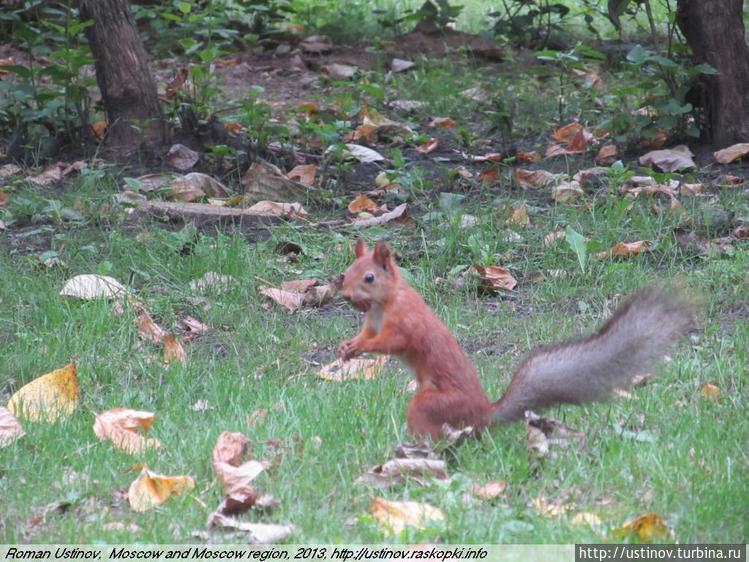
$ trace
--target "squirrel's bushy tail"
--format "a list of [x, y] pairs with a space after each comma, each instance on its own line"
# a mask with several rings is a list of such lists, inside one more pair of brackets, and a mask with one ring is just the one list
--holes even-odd
[[539, 410], [555, 404], [568, 403], [578, 404], [607, 398], [616, 388], [629, 388], [634, 375], [649, 373], [655, 365], [671, 348], [678, 338], [693, 326], [695, 315], [695, 304], [680, 290], [673, 289], [645, 288], [634, 295], [618, 308], [611, 318], [594, 334], [582, 339], [537, 347], [525, 358], [517, 369], [509, 386], [501, 399], [493, 404], [492, 421], [514, 421], [523, 419], [525, 410]]

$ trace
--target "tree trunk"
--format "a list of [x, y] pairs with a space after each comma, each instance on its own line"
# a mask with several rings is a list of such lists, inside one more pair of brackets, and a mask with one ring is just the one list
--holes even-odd
[[80, 19], [94, 21], [85, 31], [95, 62], [96, 77], [101, 93], [108, 123], [106, 143], [107, 148], [122, 155], [129, 155], [136, 151], [145, 143], [149, 145], [159, 145], [165, 142], [166, 127], [154, 80], [148, 67], [148, 58], [142, 42], [137, 32], [127, 0], [80, 0]]
[[703, 136], [718, 149], [737, 142], [749, 142], [749, 48], [746, 42], [742, 12], [743, 0], [677, 0], [677, 22], [692, 50], [695, 63], [708, 63], [719, 71], [719, 76], [702, 76], [705, 104], [705, 121], [702, 127]]

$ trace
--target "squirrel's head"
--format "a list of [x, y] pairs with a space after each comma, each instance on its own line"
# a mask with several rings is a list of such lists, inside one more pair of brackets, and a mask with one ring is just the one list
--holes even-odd
[[341, 285], [341, 293], [355, 308], [366, 313], [373, 305], [383, 305], [389, 300], [392, 290], [397, 282], [399, 274], [389, 245], [383, 240], [378, 241], [373, 250], [369, 250], [362, 240], [358, 240], [355, 247], [356, 260], [352, 263], [344, 273]]

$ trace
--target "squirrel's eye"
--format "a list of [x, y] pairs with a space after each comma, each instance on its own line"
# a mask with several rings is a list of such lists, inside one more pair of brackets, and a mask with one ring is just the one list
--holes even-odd
[[367, 283], [371, 283], [374, 281], [375, 277], [373, 273], [371, 272], [367, 272], [364, 277], [364, 281]]

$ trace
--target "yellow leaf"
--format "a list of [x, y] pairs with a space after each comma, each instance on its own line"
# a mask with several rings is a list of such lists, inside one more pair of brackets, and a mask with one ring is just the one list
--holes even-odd
[[614, 538], [620, 540], [633, 535], [643, 542], [651, 542], [655, 540], [659, 541], [668, 538], [669, 530], [662, 518], [658, 514], [653, 512], [636, 518], [629, 521], [619, 528], [614, 531]]
[[186, 353], [179, 339], [171, 335], [166, 335], [163, 337], [164, 347], [163, 360], [166, 365], [173, 361], [180, 363], [186, 363]]
[[172, 495], [179, 495], [195, 488], [194, 480], [188, 476], [167, 476], [155, 473], [144, 466], [139, 476], [130, 486], [128, 492], [128, 500], [131, 507], [134, 511], [145, 512], [163, 503]]
[[517, 226], [528, 226], [530, 222], [525, 201], [517, 207], [511, 207], [511, 214], [508, 220], [507, 219], [507, 224]]
[[20, 423], [6, 407], [0, 407], [0, 447], [4, 447], [8, 445], [17, 438], [26, 434]]
[[720, 388], [714, 384], [708, 383], [701, 388], [700, 393], [703, 398], [714, 401], [718, 400], [720, 396]]
[[9, 411], [17, 417], [22, 417], [34, 421], [53, 421], [64, 415], [69, 415], [75, 410], [80, 392], [75, 362], [37, 378], [25, 385], [12, 396], [8, 404]]
[[427, 523], [434, 521], [445, 521], [445, 514], [436, 507], [427, 504], [410, 501], [390, 501], [379, 497], [373, 499], [372, 513], [385, 535], [398, 534], [403, 531], [407, 525], [419, 529], [424, 529]]
[[378, 207], [376, 203], [366, 195], [360, 193], [348, 204], [348, 211], [353, 214], [357, 214], [361, 212], [374, 212], [378, 210]]

